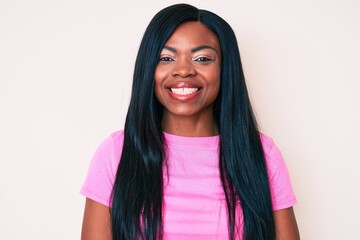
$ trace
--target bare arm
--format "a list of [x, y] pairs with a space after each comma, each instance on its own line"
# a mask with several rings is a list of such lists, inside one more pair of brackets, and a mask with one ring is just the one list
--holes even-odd
[[276, 240], [300, 240], [300, 237], [298, 228], [294, 212], [292, 207], [289, 208], [280, 210], [274, 212], [274, 217], [276, 232]]
[[101, 204], [86, 197], [86, 201], [83, 221], [81, 239], [84, 240], [110, 240], [112, 239], [111, 235], [110, 214], [108, 207]]

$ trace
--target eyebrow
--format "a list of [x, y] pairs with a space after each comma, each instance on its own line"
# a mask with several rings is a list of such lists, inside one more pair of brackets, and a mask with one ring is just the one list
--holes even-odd
[[178, 52], [176, 50], [176, 49], [169, 46], [164, 46], [163, 48], [168, 50], [174, 53]]
[[[211, 46], [207, 45], [202, 45], [191, 49], [192, 54], [193, 53], [204, 49], [211, 49], [215, 51], [217, 53], [218, 53], [217, 49]], [[175, 48], [168, 46], [165, 45], [163, 48], [168, 50], [174, 53], [176, 53], [177, 52]]]
[[192, 53], [199, 51], [203, 49], [211, 49], [215, 51], [216, 53], [218, 52], [217, 49], [211, 46], [207, 45], [201, 45], [203, 46], [199, 46], [192, 49], [191, 52], [194, 52]]

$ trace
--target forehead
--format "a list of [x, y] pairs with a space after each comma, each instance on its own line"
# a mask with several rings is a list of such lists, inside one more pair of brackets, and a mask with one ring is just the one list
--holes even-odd
[[181, 24], [177, 27], [165, 44], [165, 45], [169, 46], [180, 47], [184, 47], [188, 46], [191, 47], [203, 45], [208, 45], [213, 47], [220, 51], [220, 45], [217, 37], [215, 33], [203, 24], [200, 22], [189, 22]]

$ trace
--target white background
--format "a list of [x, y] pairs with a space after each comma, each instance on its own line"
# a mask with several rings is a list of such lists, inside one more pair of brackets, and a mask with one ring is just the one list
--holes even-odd
[[[60, 1], [38, 0], [0, 0], [0, 232], [0, 239], [79, 239], [80, 235], [84, 198], [78, 193], [85, 177], [90, 159], [97, 145], [112, 132], [122, 128], [129, 101], [134, 61], [141, 38], [147, 24], [156, 12], [176, 1], [159, 1], [133, 0], [128, 2], [104, 0], [64, 0]], [[295, 209], [302, 239], [311, 240], [360, 240], [360, 196], [359, 117], [360, 91], [360, 2], [356, 0], [307, 0], [289, 1], [285, 0], [197, 1], [185, 1], [216, 12], [230, 23], [237, 35], [247, 80], [257, 115], [263, 132], [275, 139], [286, 159], [298, 200]]]

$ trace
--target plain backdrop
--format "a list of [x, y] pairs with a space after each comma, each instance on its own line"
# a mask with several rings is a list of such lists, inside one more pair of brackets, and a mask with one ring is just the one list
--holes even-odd
[[[0, 240], [23, 239], [79, 239], [85, 198], [78, 193], [85, 177], [92, 154], [100, 142], [114, 131], [122, 129], [129, 101], [134, 62], [141, 38], [148, 23], [154, 14], [164, 7], [177, 2], [170, 0], [149, 1], [143, 0], [122, 1], [102, 0], [64, 0], [60, 1], [42, 0], [0, 0], [0, 232]], [[254, 107], [263, 132], [273, 138], [282, 151], [287, 163], [298, 201], [295, 209], [302, 239], [311, 240], [360, 240], [360, 159], [359, 155], [360, 55], [360, 2], [356, 0], [278, 0], [184, 1], [217, 13], [230, 23], [237, 35], [246, 77]]]

